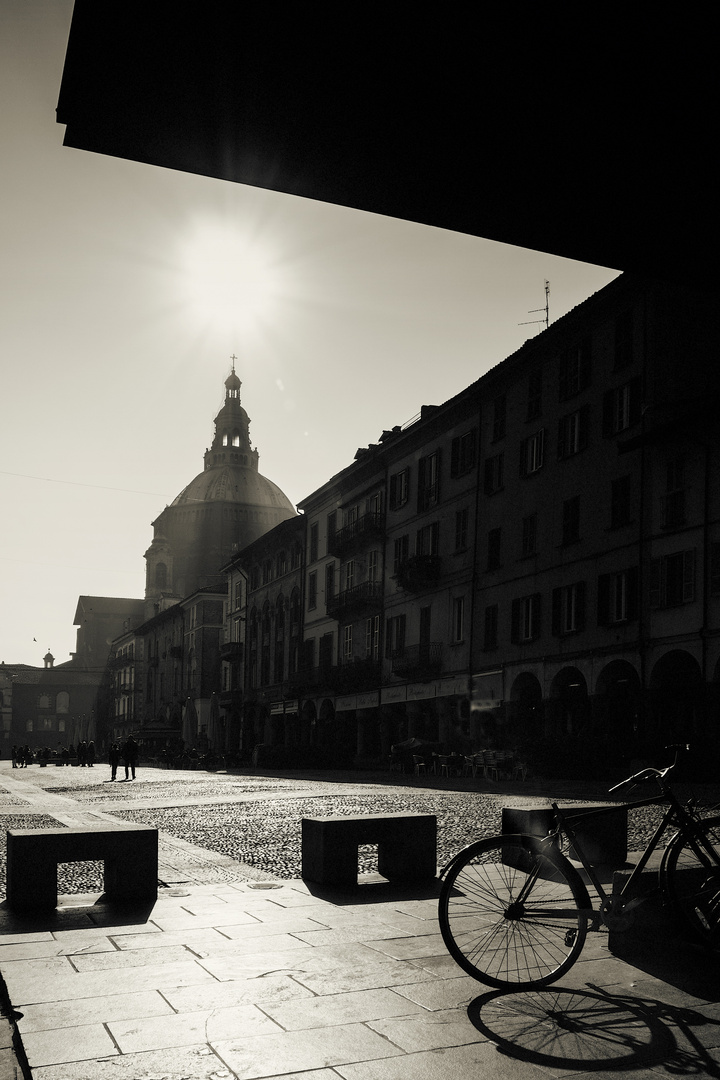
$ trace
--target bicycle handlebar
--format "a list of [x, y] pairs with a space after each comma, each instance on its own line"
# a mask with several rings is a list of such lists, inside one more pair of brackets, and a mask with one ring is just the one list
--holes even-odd
[[680, 750], [690, 750], [689, 744], [673, 744], [665, 747], [666, 750], [675, 750], [675, 757], [673, 763], [664, 769], [660, 770], [653, 767], [647, 767], [639, 772], [625, 779], [609, 789], [609, 793], [615, 792], [629, 784], [636, 783], [652, 779], [662, 781], [665, 777], [677, 765], [678, 754]]

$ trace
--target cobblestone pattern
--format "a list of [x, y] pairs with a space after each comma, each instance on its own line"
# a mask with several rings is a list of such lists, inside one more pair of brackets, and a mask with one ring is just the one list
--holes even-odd
[[[438, 861], [441, 866], [466, 843], [500, 832], [502, 806], [546, 803], [546, 799], [520, 787], [513, 794], [422, 789], [415, 786], [388, 789], [380, 784], [370, 785], [361, 793], [337, 793], [337, 783], [313, 779], [198, 773], [166, 774], [158, 769], [138, 770], [138, 781], [129, 784], [107, 782], [108, 767], [99, 766], [96, 773], [75, 769], [62, 772], [64, 784], [45, 787], [49, 793], [68, 796], [82, 804], [115, 802], [110, 811], [113, 817], [154, 826], [162, 833], [235, 860], [238, 868], [206, 865], [197, 869], [208, 880], [228, 880], [266, 875], [287, 880], [301, 875], [301, 817], [346, 814], [415, 812], [436, 814], [438, 821]], [[60, 893], [96, 892], [102, 890], [102, 863], [63, 864], [59, 869]], [[629, 813], [628, 850], [642, 850], [663, 816], [663, 807], [648, 807]], [[40, 814], [24, 816], [0, 813], [0, 888], [4, 893], [5, 871], [5, 827], [56, 827], [56, 819]], [[360, 849], [359, 873], [375, 872], [377, 866], [375, 852]], [[132, 807], [135, 800], [174, 801], [173, 807]], [[200, 805], [185, 805], [192, 798], [218, 800]], [[715, 802], [720, 791], [705, 793]], [[592, 799], [571, 799], [575, 806]], [[116, 806], [127, 798], [127, 809]]]
[[[301, 819], [305, 816], [322, 816], [338, 814], [397, 813], [410, 812], [436, 814], [438, 821], [438, 863], [442, 866], [461, 848], [472, 841], [500, 833], [502, 805], [507, 801], [498, 796], [449, 792], [443, 793], [414, 792], [407, 795], [329, 796], [311, 799], [288, 799], [229, 805], [219, 804], [191, 807], [164, 808], [120, 811], [117, 816], [130, 821], [148, 824], [199, 846], [231, 857], [280, 878], [291, 879], [301, 877]], [[631, 851], [643, 848], [662, 818], [662, 807], [647, 807], [631, 813], [628, 828], [628, 846]], [[376, 853], [360, 848], [359, 873], [368, 873], [377, 871]]]

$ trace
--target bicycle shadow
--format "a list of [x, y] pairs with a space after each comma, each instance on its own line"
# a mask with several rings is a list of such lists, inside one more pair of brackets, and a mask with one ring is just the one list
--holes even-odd
[[699, 1075], [720, 1078], [720, 1061], [711, 1055], [695, 1032], [696, 1028], [711, 1024], [713, 1033], [710, 1041], [717, 1045], [720, 1020], [694, 1009], [667, 1004], [651, 997], [629, 995], [588, 984], [590, 989], [549, 988], [517, 992], [493, 991], [474, 999], [467, 1008], [468, 1018], [483, 1037], [494, 1043], [501, 1054], [532, 1064], [557, 1069], [587, 1072], [626, 1072], [637, 1068], [647, 1069], [662, 1065], [666, 1071], [679, 1075]]

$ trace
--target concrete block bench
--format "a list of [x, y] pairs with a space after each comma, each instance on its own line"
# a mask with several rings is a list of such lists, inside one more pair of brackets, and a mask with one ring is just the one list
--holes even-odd
[[358, 845], [378, 844], [378, 872], [391, 881], [425, 880], [435, 877], [437, 872], [437, 822], [436, 815], [408, 814], [344, 816], [302, 819], [302, 878], [322, 884], [341, 885], [356, 885], [358, 870]]
[[[614, 813], [595, 817], [588, 817], [587, 821], [573, 826], [575, 834], [588, 861], [594, 865], [623, 865], [627, 858], [627, 810], [620, 806]], [[546, 836], [554, 823], [553, 809], [549, 807], [532, 808], [502, 808], [502, 834], [523, 834], [540, 837]], [[564, 814], [571, 815], [582, 815], [609, 804], [596, 803], [573, 807], [560, 806]], [[571, 859], [578, 858], [572, 846], [569, 853]]]
[[51, 909], [57, 906], [57, 863], [102, 859], [104, 863], [104, 889], [107, 900], [118, 903], [131, 903], [153, 901], [157, 898], [158, 874], [158, 830], [149, 826], [121, 824], [35, 830], [7, 829], [7, 902], [10, 907], [19, 911]]

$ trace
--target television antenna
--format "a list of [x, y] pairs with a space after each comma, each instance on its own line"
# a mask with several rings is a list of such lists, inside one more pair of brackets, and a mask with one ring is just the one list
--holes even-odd
[[538, 320], [533, 320], [517, 324], [519, 325], [538, 325], [544, 323], [546, 330], [549, 326], [549, 300], [550, 284], [548, 279], [544, 280], [545, 296], [545, 304], [543, 308], [530, 310], [528, 313], [535, 313], [544, 312], [544, 319]]

